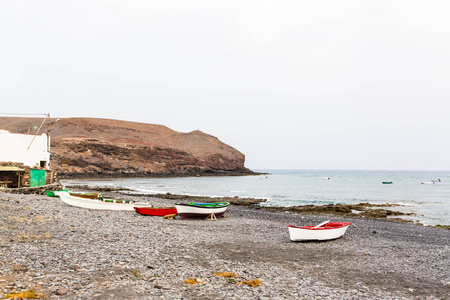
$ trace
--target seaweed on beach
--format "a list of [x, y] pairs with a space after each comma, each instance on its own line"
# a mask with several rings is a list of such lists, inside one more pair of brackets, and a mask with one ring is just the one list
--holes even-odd
[[252, 287], [257, 287], [261, 285], [261, 283], [260, 279], [256, 279], [249, 281], [243, 281], [235, 283], [237, 284], [241, 284], [246, 285]]
[[196, 277], [192, 278], [189, 278], [183, 281], [186, 283], [191, 285], [198, 284], [206, 284], [204, 283], [206, 282], [202, 281]]
[[5, 299], [39, 299], [43, 298], [44, 295], [37, 292], [33, 289], [29, 289], [23, 292], [15, 292], [5, 295]]

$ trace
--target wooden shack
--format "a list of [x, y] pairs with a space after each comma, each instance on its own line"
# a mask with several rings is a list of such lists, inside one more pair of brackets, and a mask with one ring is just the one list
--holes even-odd
[[0, 162], [0, 188], [15, 188], [32, 187], [36, 187], [51, 184], [56, 181], [56, 171], [48, 170], [44, 168], [32, 168], [21, 163], [9, 162]]

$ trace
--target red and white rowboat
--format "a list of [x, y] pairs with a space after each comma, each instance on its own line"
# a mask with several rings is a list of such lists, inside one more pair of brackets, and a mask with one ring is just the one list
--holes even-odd
[[331, 222], [327, 221], [315, 226], [305, 226], [301, 227], [290, 224], [288, 226], [291, 241], [297, 241], [320, 240], [329, 240], [336, 239], [344, 235], [348, 228], [351, 223], [345, 222]]

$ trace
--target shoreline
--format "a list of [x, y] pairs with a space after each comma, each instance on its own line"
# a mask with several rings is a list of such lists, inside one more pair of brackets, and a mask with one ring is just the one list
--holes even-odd
[[92, 187], [85, 185], [80, 186], [76, 185], [68, 185], [67, 188], [74, 188], [82, 191], [95, 192], [113, 192], [127, 196], [132, 196], [151, 197], [178, 201], [187, 200], [199, 202], [229, 202], [234, 205], [240, 205], [273, 212], [277, 212], [306, 213], [322, 215], [331, 215], [339, 217], [349, 217], [387, 220], [431, 227], [441, 228], [450, 230], [450, 225], [441, 224], [433, 225], [425, 225], [420, 222], [401, 218], [404, 216], [410, 216], [415, 214], [393, 210], [390, 208], [405, 206], [400, 204], [392, 204], [388, 203], [382, 204], [375, 204], [364, 202], [356, 204], [335, 204], [315, 205], [283, 206], [264, 206], [260, 205], [268, 200], [263, 198], [238, 197], [240, 196], [228, 197], [194, 196], [188, 195], [180, 195], [169, 193], [152, 194], [132, 193], [126, 193], [132, 189], [101, 187]]
[[172, 178], [195, 177], [225, 177], [232, 176], [230, 177], [239, 176], [254, 176], [267, 175], [270, 173], [266, 173], [254, 172], [249, 169], [249, 172], [229, 171], [205, 172], [198, 172], [176, 173], [153, 173], [149, 172], [135, 173], [116, 172], [108, 173], [58, 173], [58, 179], [61, 180], [86, 179], [92, 179], [131, 178]]
[[[90, 210], [68, 206], [59, 199], [36, 195], [23, 195], [0, 193], [0, 218], [2, 222], [0, 243], [0, 293], [0, 297], [15, 290], [21, 292], [31, 288], [46, 296], [67, 299], [152, 299], [157, 298], [214, 299], [298, 299], [303, 298], [342, 299], [421, 299], [428, 297], [443, 299], [450, 293], [450, 250], [448, 244], [450, 232], [446, 230], [384, 220], [340, 217], [339, 221], [348, 221], [352, 224], [345, 236], [337, 240], [324, 242], [290, 242], [286, 224], [318, 224], [330, 216], [304, 213], [272, 212], [239, 205], [230, 205], [227, 217], [214, 221], [199, 220], [193, 221], [176, 218], [172, 220], [140, 215], [133, 212]], [[173, 204], [173, 200], [144, 196], [128, 196], [160, 207]], [[237, 278], [229, 281], [213, 273], [228, 272], [236, 274]], [[260, 279], [261, 286], [253, 287], [235, 283]], [[197, 285], [185, 283], [190, 279]]]

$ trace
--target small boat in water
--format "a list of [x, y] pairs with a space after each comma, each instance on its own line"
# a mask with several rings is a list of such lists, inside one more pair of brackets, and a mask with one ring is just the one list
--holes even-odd
[[435, 182], [433, 181], [422, 181], [419, 183], [424, 184], [435, 184]]
[[147, 207], [134, 207], [134, 210], [138, 213], [143, 215], [160, 216], [164, 216], [168, 215], [177, 214], [177, 210], [176, 207], [156, 207], [151, 206]]
[[203, 219], [212, 216], [216, 217], [220, 217], [224, 215], [230, 203], [226, 202], [204, 203], [190, 203], [175, 203], [176, 210], [179, 216], [184, 219]]
[[69, 205], [84, 208], [106, 210], [124, 210], [133, 211], [135, 207], [147, 207], [151, 205], [148, 203], [137, 203], [136, 201], [123, 199], [106, 198], [90, 199], [71, 195], [67, 192], [59, 192], [59, 196], [63, 202]]
[[439, 179], [431, 178], [431, 181], [434, 182], [441, 182], [441, 179]]
[[323, 180], [330, 180], [330, 177], [322, 177]]
[[394, 182], [390, 181], [383, 181], [382, 184], [391, 184]]
[[317, 240], [319, 241], [336, 239], [343, 236], [351, 223], [345, 222], [331, 222], [327, 221], [315, 226], [295, 226], [289, 223], [288, 227], [291, 241], [304, 241]]

